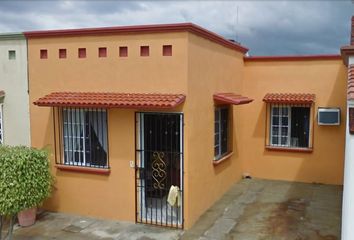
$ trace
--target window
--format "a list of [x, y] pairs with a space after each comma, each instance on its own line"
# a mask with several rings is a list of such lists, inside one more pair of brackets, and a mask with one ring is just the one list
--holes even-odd
[[229, 128], [230, 130], [229, 121], [229, 107], [216, 107], [215, 110], [215, 132], [214, 153], [214, 160], [217, 160], [221, 158], [228, 153], [229, 153]]
[[163, 45], [163, 56], [172, 56], [172, 45]]
[[140, 51], [140, 56], [149, 56], [149, 46], [141, 46]]
[[86, 58], [86, 48], [79, 48], [78, 51], [78, 57], [81, 58]]
[[41, 49], [40, 52], [40, 59], [47, 59], [48, 57], [48, 53], [47, 49]]
[[105, 47], [100, 47], [98, 50], [98, 54], [100, 58], [104, 58], [107, 57], [107, 48]]
[[4, 138], [3, 133], [3, 115], [2, 104], [0, 104], [0, 144], [3, 144], [3, 136]]
[[66, 49], [59, 49], [59, 58], [61, 59], [65, 59], [67, 57], [67, 53]]
[[64, 108], [62, 113], [63, 119], [63, 132], [64, 162], [65, 165], [69, 165], [89, 167], [108, 168], [107, 143], [107, 114], [106, 110], [100, 109], [90, 109], [68, 108]]
[[310, 107], [293, 105], [271, 105], [270, 138], [270, 145], [278, 147], [303, 148], [310, 148]]
[[16, 51], [14, 50], [9, 50], [8, 53], [8, 59], [11, 60], [15, 60], [16, 58]]
[[119, 47], [119, 57], [127, 57], [128, 55], [128, 47], [124, 46], [120, 46], [122, 47]]

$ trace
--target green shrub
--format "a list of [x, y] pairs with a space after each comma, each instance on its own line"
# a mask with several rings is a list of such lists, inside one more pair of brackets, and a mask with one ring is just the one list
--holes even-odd
[[46, 198], [50, 196], [53, 180], [50, 169], [47, 151], [21, 146], [9, 147], [11, 146], [0, 146], [0, 215], [4, 216], [17, 214], [20, 211], [40, 205]]

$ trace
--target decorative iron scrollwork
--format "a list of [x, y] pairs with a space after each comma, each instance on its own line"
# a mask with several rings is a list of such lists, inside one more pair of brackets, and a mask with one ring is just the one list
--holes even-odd
[[164, 152], [153, 152], [152, 172], [152, 176], [154, 180], [154, 181], [153, 185], [154, 189], [163, 189], [165, 188], [165, 184], [164, 181], [166, 178], [167, 173], [166, 172], [166, 164], [164, 160], [164, 156], [165, 156]]

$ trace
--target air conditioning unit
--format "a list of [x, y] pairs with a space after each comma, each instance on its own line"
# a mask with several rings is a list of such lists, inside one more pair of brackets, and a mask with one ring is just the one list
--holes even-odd
[[318, 125], [340, 125], [340, 108], [318, 108]]

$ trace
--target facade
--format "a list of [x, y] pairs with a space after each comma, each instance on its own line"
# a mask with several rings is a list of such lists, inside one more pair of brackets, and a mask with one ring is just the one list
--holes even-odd
[[[28, 43], [29, 88], [31, 139], [32, 146], [39, 148], [50, 145], [53, 172], [56, 178], [56, 189], [52, 197], [46, 202], [45, 207], [51, 210], [121, 220], [181, 228], [190, 228], [197, 219], [236, 182], [244, 176], [271, 179], [332, 184], [342, 184], [344, 160], [346, 105], [347, 70], [339, 55], [272, 57], [250, 57], [244, 56], [248, 49], [195, 25], [181, 24], [25, 32]], [[319, 119], [319, 113], [336, 111], [338, 120], [329, 125]], [[328, 122], [334, 120], [325, 115]]]
[[0, 144], [13, 145], [21, 145], [30, 146], [30, 135], [29, 112], [28, 78], [27, 67], [27, 51], [26, 40], [23, 34], [19, 33], [12, 34], [1, 34], [0, 37], [0, 116]]
[[343, 196], [342, 219], [342, 240], [349, 240], [353, 238], [354, 234], [354, 230], [352, 226], [354, 219], [353, 215], [354, 211], [353, 205], [352, 203], [354, 199], [354, 193], [353, 189], [354, 185], [354, 175], [352, 174], [354, 170], [353, 158], [354, 148], [354, 104], [354, 91], [353, 87], [354, 77], [353, 73], [354, 65], [354, 15], [352, 18], [352, 24], [351, 38], [350, 45], [341, 47], [341, 53], [343, 61], [347, 68], [347, 76], [346, 111], [347, 115], [346, 122], [346, 127], [345, 158], [344, 174], [343, 189]]

